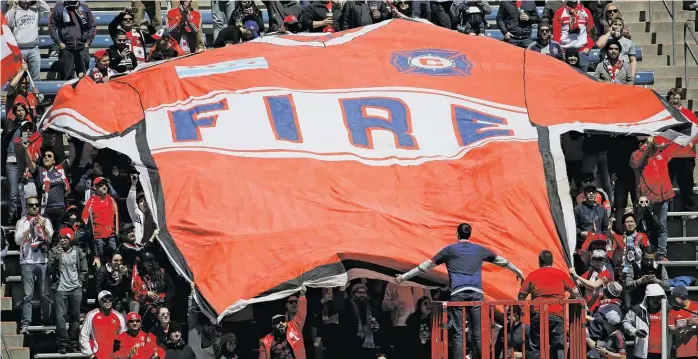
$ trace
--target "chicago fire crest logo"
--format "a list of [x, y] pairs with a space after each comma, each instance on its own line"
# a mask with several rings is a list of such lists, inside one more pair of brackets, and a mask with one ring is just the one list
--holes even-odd
[[464, 54], [453, 51], [434, 49], [426, 49], [422, 50], [394, 52], [391, 61], [392, 65], [396, 67], [400, 73], [420, 74], [434, 76], [470, 76], [473, 65]]

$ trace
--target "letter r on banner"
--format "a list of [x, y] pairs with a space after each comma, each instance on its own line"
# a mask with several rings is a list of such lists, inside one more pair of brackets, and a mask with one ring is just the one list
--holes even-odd
[[180, 109], [172, 111], [168, 111], [172, 130], [173, 142], [185, 142], [202, 141], [200, 128], [205, 127], [215, 127], [219, 115], [212, 112], [224, 111], [228, 109], [227, 99], [222, 99], [217, 102], [201, 104], [185, 109]]
[[371, 130], [385, 130], [393, 133], [396, 148], [409, 149], [418, 149], [418, 144], [412, 133], [410, 113], [406, 104], [401, 100], [393, 98], [386, 98], [371, 97], [371, 98], [339, 99], [343, 112], [344, 121], [348, 131], [350, 142], [357, 147], [374, 149]]

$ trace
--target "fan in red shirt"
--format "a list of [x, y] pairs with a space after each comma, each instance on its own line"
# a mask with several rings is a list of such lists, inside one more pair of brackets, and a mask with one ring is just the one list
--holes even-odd
[[126, 329], [125, 325], [125, 321], [122, 315], [112, 309], [112, 304], [113, 296], [109, 291], [103, 290], [97, 296], [99, 308], [92, 310], [86, 315], [85, 320], [80, 333], [80, 343], [83, 354], [88, 355], [90, 359], [97, 358], [108, 358], [112, 351], [114, 341], [120, 333]]
[[572, 271], [572, 275], [577, 281], [581, 285], [585, 287], [587, 305], [592, 313], [597, 308], [601, 299], [603, 299], [603, 286], [607, 283], [614, 281], [614, 274], [606, 264], [607, 254], [605, 250], [594, 250], [589, 265], [588, 270], [581, 276]]
[[[521, 287], [518, 296], [519, 301], [525, 300], [530, 294], [531, 300], [542, 299], [564, 299], [568, 297], [567, 293], [571, 293], [574, 298], [582, 298], [575, 284], [568, 273], [552, 267], [553, 263], [553, 254], [547, 250], [543, 250], [539, 255], [539, 268], [528, 275]], [[551, 357], [563, 357], [564, 353], [563, 319], [564, 311], [562, 305], [549, 305], [549, 341]], [[539, 355], [540, 349], [540, 312], [534, 311], [531, 316], [529, 350], [526, 356]]]
[[[119, 219], [117, 202], [108, 194], [109, 190], [109, 180], [103, 177], [98, 177], [93, 181], [95, 192], [86, 202], [82, 214], [82, 219], [84, 223], [90, 223], [93, 229], [95, 253], [99, 257], [99, 261], [106, 263], [105, 258], [111, 256], [111, 253], [116, 250], [116, 238], [118, 235]], [[110, 250], [105, 252], [105, 244]]]
[[132, 312], [127, 314], [127, 327], [126, 331], [118, 335], [114, 341], [112, 359], [142, 359], [165, 358], [165, 351], [157, 344], [156, 337], [151, 333], [146, 333], [141, 330], [141, 317], [138, 313]]
[[677, 286], [673, 288], [671, 293], [674, 298], [674, 307], [669, 311], [668, 316], [669, 332], [675, 336], [673, 342], [676, 349], [674, 358], [698, 358], [698, 304], [688, 299], [688, 290], [683, 286]]

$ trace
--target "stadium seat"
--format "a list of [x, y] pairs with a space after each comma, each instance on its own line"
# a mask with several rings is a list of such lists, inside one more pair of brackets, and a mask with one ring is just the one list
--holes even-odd
[[654, 84], [654, 71], [645, 71], [641, 72], [637, 72], [636, 74], [635, 81], [635, 85], [650, 85]]
[[40, 92], [41, 93], [47, 96], [55, 96], [60, 88], [66, 81], [40, 81], [35, 83]]
[[[113, 44], [111, 37], [108, 35], [97, 35], [93, 43], [92, 44], [92, 48], [107, 48]], [[54, 44], [50, 36], [51, 35], [39, 35], [39, 48], [49, 48]]]
[[[42, 58], [40, 64], [40, 68], [42, 72], [46, 72], [51, 71], [51, 68], [56, 61], [57, 63], [58, 58]], [[90, 58], [89, 66], [91, 69], [94, 65], [94, 57]]]
[[[597, 63], [601, 61], [600, 54], [600, 49], [593, 49], [590, 51], [589, 58], [589, 62], [592, 63]], [[643, 57], [642, 49], [638, 47], [636, 47], [636, 53], [635, 51], [637, 61], [642, 61], [642, 55]]]
[[[93, 11], [94, 17], [97, 26], [107, 26], [121, 11]], [[209, 10], [201, 10], [202, 20], [202, 24], [207, 25], [213, 24], [212, 12]], [[48, 26], [48, 16], [45, 16], [40, 19], [39, 26]], [[267, 24], [268, 22], [268, 14], [266, 9], [261, 9], [264, 23]], [[163, 9], [163, 25], [166, 21], [166, 13]]]
[[[644, 71], [640, 72], [636, 73], [635, 81], [635, 85], [650, 85], [654, 84], [654, 71]], [[588, 72], [588, 76], [594, 77], [594, 72]], [[662, 97], [666, 97], [663, 94]]]
[[[503, 40], [504, 37], [500, 30], [496, 28], [492, 29], [490, 29], [486, 30], [486, 36], [499, 40]], [[537, 37], [537, 31], [534, 30], [532, 36], [532, 40], [536, 41]]]

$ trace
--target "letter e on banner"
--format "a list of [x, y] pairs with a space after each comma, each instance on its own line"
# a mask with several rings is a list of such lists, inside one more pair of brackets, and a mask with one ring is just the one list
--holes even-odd
[[453, 126], [459, 145], [463, 147], [467, 146], [477, 141], [492, 137], [501, 136], [513, 136], [513, 130], [509, 129], [498, 129], [499, 125], [509, 125], [505, 118], [497, 117], [468, 108], [457, 105], [451, 105]]
[[200, 128], [205, 127], [215, 127], [219, 115], [211, 112], [216, 112], [228, 110], [228, 104], [225, 98], [216, 102], [201, 104], [185, 109], [181, 109], [168, 111], [172, 132], [172, 137], [174, 142], [189, 142], [202, 141]]
[[[371, 98], [339, 99], [345, 123], [348, 132], [350, 143], [356, 147], [373, 149], [374, 147], [370, 130], [385, 130], [393, 133], [396, 148], [407, 149], [419, 149], [416, 139], [413, 137], [410, 114], [408, 107], [401, 99], [389, 98], [369, 97]], [[376, 113], [383, 113], [387, 115], [370, 115], [369, 111]]]

